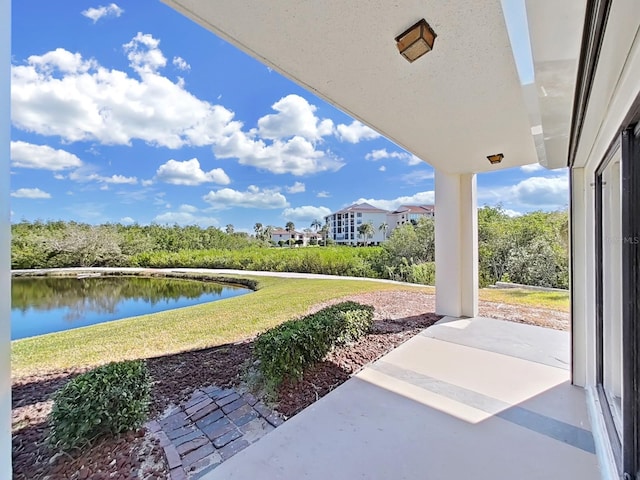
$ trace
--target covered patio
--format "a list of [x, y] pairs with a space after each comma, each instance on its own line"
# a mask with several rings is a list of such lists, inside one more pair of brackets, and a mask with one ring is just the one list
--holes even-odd
[[[471, 474], [485, 478], [598, 478], [599, 474], [583, 390], [572, 386], [570, 334], [478, 318], [477, 174], [539, 162], [548, 169], [566, 166], [573, 100], [586, 7], [585, 1], [469, 1], [335, 2], [204, 2], [197, 0], [164, 0], [172, 7], [377, 131], [435, 168], [436, 313], [448, 316], [448, 320], [418, 336], [365, 370], [266, 438], [212, 472], [210, 478], [464, 478]], [[422, 18], [436, 34], [431, 51], [410, 64], [398, 51], [395, 38]], [[527, 14], [514, 15], [514, 4]]]
[[446, 317], [439, 322], [364, 369], [345, 383], [234, 457], [193, 477], [209, 480], [235, 479], [244, 480], [261, 478], [277, 480], [310, 479], [440, 479], [473, 477], [480, 479], [557, 479], [564, 478], [601, 479], [583, 389], [571, 385], [569, 369], [569, 333], [488, 318], [458, 319]]
[[[640, 478], [640, 211], [640, 3], [636, 0], [449, 0], [413, 0], [360, 2], [164, 0], [167, 4], [398, 144], [435, 168], [436, 222], [436, 312], [449, 318], [401, 346], [246, 450], [201, 477], [208, 479], [348, 479], [485, 478], [489, 479]], [[571, 199], [572, 331], [568, 333], [478, 318], [477, 174], [536, 163], [549, 168], [570, 167]], [[9, 205], [9, 112], [1, 117], [0, 146], [3, 150], [0, 205], [0, 282], [4, 293], [0, 315], [0, 477], [10, 477]], [[431, 51], [411, 64], [399, 54], [394, 38], [423, 17], [437, 35]], [[10, 0], [0, 0], [1, 63], [0, 90], [4, 104], [10, 104]], [[528, 52], [533, 79], [522, 78], [516, 65]], [[512, 18], [508, 13], [515, 2], [525, 8], [526, 18]], [[502, 156], [501, 163], [490, 163], [487, 157]]]

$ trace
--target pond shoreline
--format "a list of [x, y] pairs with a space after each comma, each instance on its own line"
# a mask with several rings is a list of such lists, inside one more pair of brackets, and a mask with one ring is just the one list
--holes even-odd
[[[336, 280], [345, 280], [362, 281], [394, 285], [406, 287], [423, 288], [430, 286], [419, 284], [415, 284], [392, 280], [375, 278], [346, 276], [292, 272], [280, 272], [230, 269], [188, 268], [158, 268], [136, 267], [67, 267], [63, 268], [25, 269], [10, 270], [12, 275], [38, 275], [92, 273], [102, 273], [107, 272], [114, 275], [119, 273], [135, 275], [145, 271], [150, 275], [154, 274], [165, 275], [179, 275], [183, 274], [194, 275], [206, 275], [208, 279], [213, 275], [248, 276], [269, 277], [299, 279]], [[228, 281], [229, 277], [219, 277]], [[241, 277], [240, 282], [247, 281]]]
[[59, 277], [63, 278], [74, 277], [79, 279], [90, 278], [125, 277], [168, 278], [220, 283], [232, 286], [248, 288], [254, 291], [258, 289], [258, 282], [250, 279], [242, 278], [233, 278], [225, 276], [212, 276], [206, 273], [194, 272], [192, 273], [184, 270], [160, 269], [154, 269], [131, 267], [116, 268], [100, 267], [91, 268], [79, 267], [73, 267], [71, 268], [31, 269], [20, 269], [11, 271], [11, 278], [28, 277]]
[[14, 275], [11, 280], [11, 341], [19, 340], [167, 311], [214, 302], [256, 292], [255, 282], [186, 275], [117, 274], [101, 272], [76, 274]]

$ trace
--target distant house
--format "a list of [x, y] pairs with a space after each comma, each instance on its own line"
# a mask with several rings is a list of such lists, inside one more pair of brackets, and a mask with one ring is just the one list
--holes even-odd
[[294, 231], [291, 232], [284, 229], [273, 229], [271, 232], [271, 241], [277, 244], [281, 241], [288, 243], [292, 239], [295, 241], [296, 232]]
[[434, 205], [421, 205], [417, 206], [413, 205], [403, 205], [389, 214], [387, 222], [390, 231], [399, 226], [409, 223], [415, 224], [421, 218], [434, 218], [435, 210]]
[[293, 243], [304, 246], [320, 243], [323, 239], [322, 233], [318, 232], [308, 232], [288, 231], [284, 229], [277, 228], [272, 230], [271, 235], [271, 241], [278, 244], [283, 240], [287, 245], [291, 239]]

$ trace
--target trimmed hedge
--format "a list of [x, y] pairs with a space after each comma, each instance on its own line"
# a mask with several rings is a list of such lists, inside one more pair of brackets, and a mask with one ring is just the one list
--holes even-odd
[[370, 330], [373, 320], [373, 307], [353, 302], [344, 302], [323, 309], [305, 317], [288, 321], [259, 335], [254, 343], [254, 355], [259, 361], [260, 370], [268, 387], [275, 388], [285, 379], [300, 379], [306, 367], [323, 359], [334, 347], [355, 341]]
[[126, 361], [102, 366], [76, 377], [55, 393], [53, 406], [50, 419], [52, 429], [49, 440], [53, 445], [64, 450], [81, 447], [92, 442], [96, 438], [106, 434], [117, 434], [140, 427], [147, 418], [150, 401], [150, 378], [145, 364], [141, 361]]

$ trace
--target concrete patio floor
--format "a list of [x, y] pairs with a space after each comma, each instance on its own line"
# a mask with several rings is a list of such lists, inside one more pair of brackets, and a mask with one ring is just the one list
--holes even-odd
[[599, 479], [600, 475], [586, 407], [584, 390], [569, 384], [569, 333], [486, 318], [462, 319], [445, 318], [388, 354], [251, 446], [199, 478], [206, 480], [236, 479], [240, 480], [357, 479], [377, 480], [426, 479], [565, 479]]

